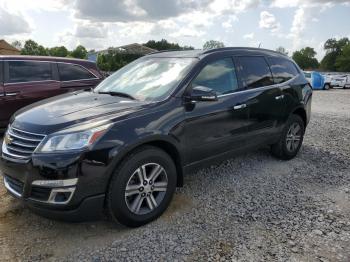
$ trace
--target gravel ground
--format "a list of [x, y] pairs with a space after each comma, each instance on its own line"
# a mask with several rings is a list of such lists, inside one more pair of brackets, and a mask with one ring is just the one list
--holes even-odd
[[39, 217], [33, 214], [19, 202], [6, 194], [1, 183], [0, 224], [0, 260], [9, 261], [17, 260], [102, 261], [146, 261], [150, 260], [171, 261], [222, 261], [226, 260], [237, 261], [350, 261], [350, 100], [350, 90], [333, 90], [314, 92], [312, 121], [308, 127], [302, 150], [296, 158], [287, 162], [276, 160], [270, 156], [266, 148], [240, 156], [217, 165], [186, 176], [184, 188], [178, 190], [170, 207], [163, 216], [156, 221], [140, 228], [130, 229], [104, 221], [89, 223], [72, 224], [54, 221]]

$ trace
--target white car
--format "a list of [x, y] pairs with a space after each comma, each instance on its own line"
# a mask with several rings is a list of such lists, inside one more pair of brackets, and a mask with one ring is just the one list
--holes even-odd
[[331, 82], [331, 86], [333, 87], [337, 87], [344, 88], [347, 81], [347, 76], [345, 75], [340, 75], [336, 76], [333, 76]]
[[344, 89], [350, 88], [350, 75], [347, 75], [346, 77], [346, 81], [344, 87]]
[[324, 78], [324, 89], [328, 90], [328, 89], [332, 88], [331, 83], [333, 76], [333, 75], [326, 73], [327, 74], [322, 74]]

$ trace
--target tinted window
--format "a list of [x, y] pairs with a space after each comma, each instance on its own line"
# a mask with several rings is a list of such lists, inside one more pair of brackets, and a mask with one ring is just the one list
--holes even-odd
[[192, 86], [204, 86], [213, 89], [218, 95], [223, 94], [231, 93], [238, 89], [238, 84], [234, 68], [233, 60], [230, 58], [220, 60], [216, 61], [205, 66], [195, 79], [192, 84]]
[[294, 64], [291, 62], [285, 59], [281, 58], [268, 58], [270, 65], [271, 70], [274, 78], [274, 82], [277, 83], [281, 83], [289, 80], [294, 77], [298, 74], [298, 72]]
[[40, 81], [51, 80], [52, 76], [51, 63], [46, 62], [24, 61], [10, 61], [8, 62], [9, 68], [9, 78], [7, 82], [11, 83], [20, 82]]
[[79, 80], [84, 79], [96, 78], [94, 75], [87, 70], [80, 66], [71, 64], [59, 63], [58, 62], [58, 67], [60, 76], [60, 80], [63, 81]]
[[254, 88], [266, 86], [274, 84], [270, 69], [266, 61], [263, 57], [238, 57], [237, 59], [239, 62], [240, 71], [242, 75], [242, 80], [245, 87], [250, 88]]

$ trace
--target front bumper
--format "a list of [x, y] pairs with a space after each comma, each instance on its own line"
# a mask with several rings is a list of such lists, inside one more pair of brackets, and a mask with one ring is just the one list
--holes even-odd
[[27, 206], [35, 212], [43, 216], [55, 219], [61, 219], [69, 221], [82, 221], [100, 219], [103, 215], [105, 193], [107, 186], [108, 178], [106, 178], [108, 167], [100, 162], [93, 161], [88, 157], [89, 153], [83, 154], [73, 154], [55, 155], [33, 155], [31, 160], [27, 163], [16, 163], [0, 157], [0, 166], [1, 172], [4, 178], [4, 184], [10, 194], [24, 201]]

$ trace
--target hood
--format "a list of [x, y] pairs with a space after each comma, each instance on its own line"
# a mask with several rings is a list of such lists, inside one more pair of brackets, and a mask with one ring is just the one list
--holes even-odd
[[92, 122], [98, 120], [114, 119], [134, 112], [142, 109], [150, 102], [145, 102], [133, 100], [126, 98], [108, 95], [109, 94], [99, 94], [91, 92], [81, 92], [77, 93], [72, 93], [55, 97], [33, 104], [18, 111], [14, 116], [13, 127], [35, 133], [48, 134], [76, 124], [87, 122]]

